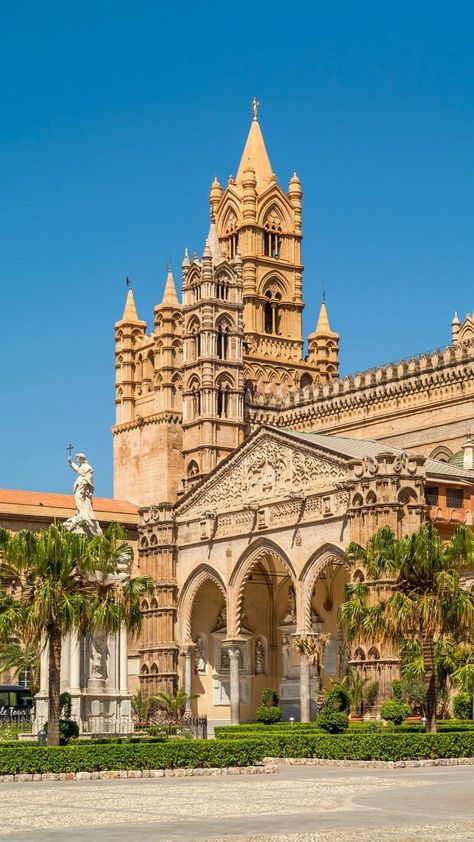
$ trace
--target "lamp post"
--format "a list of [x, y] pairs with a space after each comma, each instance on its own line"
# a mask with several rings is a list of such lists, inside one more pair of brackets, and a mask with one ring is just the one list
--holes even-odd
[[45, 746], [46, 744], [47, 737], [47, 733], [44, 727], [44, 726], [38, 731], [37, 736], [38, 747], [39, 746]]

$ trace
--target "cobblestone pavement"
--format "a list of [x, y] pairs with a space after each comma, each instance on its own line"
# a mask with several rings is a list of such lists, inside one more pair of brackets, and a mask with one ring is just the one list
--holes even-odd
[[284, 767], [275, 775], [249, 777], [169, 778], [83, 782], [77, 781], [3, 784], [0, 791], [0, 842], [46, 842], [62, 842], [65, 838], [70, 842], [132, 842], [136, 839], [169, 842], [176, 840], [194, 840], [198, 842], [339, 842], [423, 842], [474, 841], [474, 816], [472, 806], [474, 767], [384, 770], [326, 769], [318, 767]]

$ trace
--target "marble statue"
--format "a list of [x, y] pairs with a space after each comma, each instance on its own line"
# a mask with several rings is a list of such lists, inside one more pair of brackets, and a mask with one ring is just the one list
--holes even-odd
[[288, 609], [286, 614], [282, 622], [283, 625], [296, 625], [296, 598], [295, 591], [293, 585], [290, 585], [289, 589], [288, 604]]
[[282, 678], [288, 678], [290, 655], [290, 647], [289, 638], [285, 635], [282, 639]]
[[202, 638], [199, 636], [196, 642], [195, 657], [195, 673], [200, 674], [205, 673], [206, 667], [205, 651]]
[[226, 629], [227, 625], [227, 614], [226, 605], [220, 610], [214, 630], [214, 631], [218, 631], [224, 629]]
[[263, 645], [261, 640], [257, 640], [255, 647], [255, 671], [256, 675], [265, 675], [265, 653]]
[[71, 468], [77, 475], [73, 488], [74, 495], [76, 506], [76, 515], [66, 521], [64, 525], [69, 531], [74, 532], [84, 533], [88, 535], [98, 535], [102, 532], [93, 510], [92, 499], [94, 489], [93, 480], [93, 471], [84, 453], [76, 453], [77, 464], [73, 462], [71, 456], [68, 457], [68, 462]]
[[90, 676], [97, 679], [107, 679], [107, 643], [105, 633], [99, 632], [92, 637], [91, 642], [90, 669]]

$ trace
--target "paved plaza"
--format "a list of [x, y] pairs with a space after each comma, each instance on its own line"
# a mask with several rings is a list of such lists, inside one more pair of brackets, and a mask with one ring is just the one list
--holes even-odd
[[474, 837], [474, 767], [460, 767], [386, 770], [284, 767], [274, 775], [98, 781], [1, 784], [0, 823], [0, 841], [30, 842], [57, 841], [131, 842], [136, 839], [163, 842], [179, 840], [242, 842], [367, 842], [424, 842], [473, 841]]

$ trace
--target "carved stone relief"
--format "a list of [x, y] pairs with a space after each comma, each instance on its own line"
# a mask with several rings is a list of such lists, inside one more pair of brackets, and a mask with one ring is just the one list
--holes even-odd
[[[203, 491], [198, 502], [192, 504], [186, 514], [190, 516], [195, 513], [206, 511], [225, 511], [256, 500], [263, 500], [285, 494], [290, 490], [310, 490], [330, 487], [341, 481], [345, 476], [345, 467], [336, 459], [326, 455], [304, 452], [271, 439], [261, 439], [256, 445], [241, 456], [240, 460], [230, 468], [227, 473], [219, 474], [208, 488]], [[230, 524], [223, 522], [221, 526], [229, 528]], [[289, 505], [298, 508], [298, 501]]]

